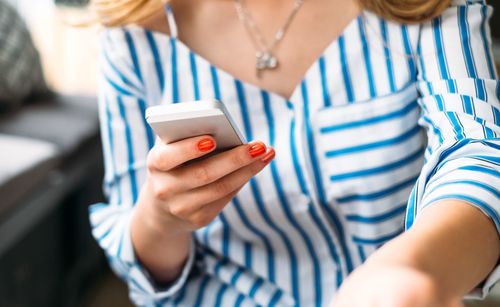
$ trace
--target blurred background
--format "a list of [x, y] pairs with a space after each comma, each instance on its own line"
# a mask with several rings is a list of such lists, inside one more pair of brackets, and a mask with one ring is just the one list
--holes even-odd
[[[67, 24], [85, 20], [87, 13], [84, 8], [88, 0], [0, 0], [0, 307], [57, 306], [99, 307], [130, 306], [125, 285], [110, 272], [103, 255], [91, 236], [87, 212], [88, 205], [103, 200], [101, 185], [103, 174], [96, 100], [97, 50], [98, 26], [72, 27]], [[500, 66], [500, 12], [492, 18], [491, 28], [496, 41], [494, 50], [499, 68]], [[468, 307], [500, 306], [500, 289], [498, 285], [489, 298], [482, 302], [467, 302]], [[493, 0], [489, 2], [500, 11], [500, 1]]]

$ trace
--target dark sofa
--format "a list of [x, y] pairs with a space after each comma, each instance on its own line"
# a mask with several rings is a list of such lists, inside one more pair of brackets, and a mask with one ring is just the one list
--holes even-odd
[[97, 107], [96, 98], [65, 96], [49, 94], [32, 99], [18, 110], [0, 114], [0, 306], [16, 307], [21, 306], [75, 306], [85, 287], [106, 266], [102, 254], [91, 236], [87, 208], [90, 203], [101, 201], [102, 159], [98, 129]]

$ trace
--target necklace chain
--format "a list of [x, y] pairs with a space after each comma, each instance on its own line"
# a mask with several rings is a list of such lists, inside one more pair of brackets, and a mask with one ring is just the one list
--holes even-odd
[[235, 0], [236, 10], [239, 18], [242, 22], [251, 39], [252, 43], [257, 50], [256, 55], [256, 71], [257, 77], [260, 77], [263, 70], [277, 68], [279, 63], [277, 58], [273, 53], [274, 50], [283, 39], [291, 23], [305, 0], [295, 0], [293, 9], [292, 10], [282, 27], [275, 34], [271, 43], [267, 42], [258, 26], [257, 26], [253, 17], [244, 3], [244, 0]]

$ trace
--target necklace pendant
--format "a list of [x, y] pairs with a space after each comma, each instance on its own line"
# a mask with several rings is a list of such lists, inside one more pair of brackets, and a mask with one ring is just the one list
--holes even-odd
[[257, 75], [260, 76], [260, 72], [267, 69], [273, 69], [277, 68], [278, 64], [278, 60], [277, 59], [271, 52], [267, 51], [265, 52], [257, 52], [256, 55], [256, 63]]

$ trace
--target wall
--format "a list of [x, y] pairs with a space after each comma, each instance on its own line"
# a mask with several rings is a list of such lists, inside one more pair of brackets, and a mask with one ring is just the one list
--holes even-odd
[[75, 94], [83, 94], [94, 95], [96, 90], [98, 28], [94, 26], [84, 27], [75, 27], [70, 24], [88, 19], [89, 15], [82, 9], [57, 9], [52, 0], [11, 0], [25, 18], [41, 55], [47, 81], [52, 88], [60, 92]]

